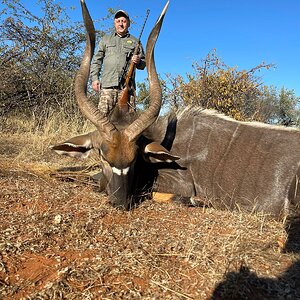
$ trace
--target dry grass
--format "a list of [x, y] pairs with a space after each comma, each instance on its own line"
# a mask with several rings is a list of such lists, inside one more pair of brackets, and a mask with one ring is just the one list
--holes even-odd
[[0, 211], [1, 215], [0, 232], [0, 299], [300, 299], [300, 268], [299, 257], [300, 245], [299, 222], [296, 218], [287, 231], [288, 223], [272, 220], [263, 215], [248, 215], [236, 212], [215, 210], [211, 208], [189, 208], [170, 203], [166, 204], [147, 201], [131, 212], [117, 211], [108, 204], [105, 196], [99, 194], [94, 186], [75, 181], [57, 180], [49, 175], [60, 166], [83, 165], [83, 162], [57, 156], [48, 151], [49, 144], [66, 138], [79, 132], [79, 125], [69, 124], [55, 128], [57, 124], [54, 120], [38, 132], [33, 129], [25, 131], [27, 124], [23, 123], [13, 134], [8, 132], [2, 134], [0, 149]]

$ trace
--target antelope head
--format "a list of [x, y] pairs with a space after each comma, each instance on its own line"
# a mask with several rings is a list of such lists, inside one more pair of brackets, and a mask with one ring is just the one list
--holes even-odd
[[[120, 129], [108, 117], [103, 115], [88, 99], [86, 90], [89, 77], [90, 65], [93, 56], [95, 45], [95, 31], [93, 23], [87, 8], [83, 0], [81, 0], [82, 13], [86, 30], [86, 45], [84, 55], [79, 70], [76, 75], [75, 82], [75, 95], [80, 109], [84, 116], [92, 122], [97, 129], [95, 132], [85, 135], [73, 138], [59, 145], [50, 147], [60, 154], [66, 154], [70, 156], [87, 156], [88, 152], [93, 148], [99, 151], [104, 176], [107, 183], [107, 190], [110, 201], [114, 206], [125, 209], [129, 209], [131, 205], [132, 187], [132, 181], [138, 148], [137, 143], [142, 134], [157, 119], [161, 106], [162, 92], [155, 66], [154, 57], [154, 49], [169, 2], [165, 6], [162, 12], [154, 26], [149, 36], [146, 47], [146, 62], [149, 81], [150, 99], [150, 106], [133, 121]], [[170, 160], [178, 159], [178, 157], [172, 156], [168, 151], [158, 144], [150, 143], [144, 150], [149, 153], [154, 152], [158, 155], [161, 153]]]

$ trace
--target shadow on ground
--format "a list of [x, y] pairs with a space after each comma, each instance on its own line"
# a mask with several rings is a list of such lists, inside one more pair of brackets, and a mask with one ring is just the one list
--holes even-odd
[[[265, 300], [270, 299], [274, 300], [285, 299], [300, 299], [300, 261], [298, 260], [293, 264], [284, 272], [276, 278], [260, 277], [247, 266], [241, 265], [238, 272], [229, 272], [224, 275], [224, 280], [217, 285], [210, 300], [224, 300], [228, 299], [235, 300], [242, 300], [246, 299], [257, 300]], [[300, 254], [300, 217], [295, 217], [287, 221], [285, 230], [286, 229], [288, 236], [284, 247], [282, 251], [284, 253], [291, 253]]]

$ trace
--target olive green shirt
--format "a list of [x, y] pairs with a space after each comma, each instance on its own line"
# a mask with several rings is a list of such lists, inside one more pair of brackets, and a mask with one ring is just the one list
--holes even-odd
[[[91, 78], [93, 82], [101, 78], [101, 88], [115, 87], [119, 86], [121, 77], [124, 71], [123, 71], [126, 64], [126, 58], [130, 56], [129, 60], [138, 42], [138, 39], [128, 33], [124, 37], [119, 36], [116, 32], [112, 33], [112, 34], [103, 36], [100, 42], [97, 50], [93, 58], [91, 65]], [[139, 63], [136, 67], [139, 69], [144, 69], [146, 65], [145, 60], [145, 56], [144, 51], [142, 46], [140, 45], [138, 54], [142, 57]], [[127, 65], [127, 70], [130, 64], [130, 60]], [[133, 85], [135, 88], [135, 83], [133, 79]]]

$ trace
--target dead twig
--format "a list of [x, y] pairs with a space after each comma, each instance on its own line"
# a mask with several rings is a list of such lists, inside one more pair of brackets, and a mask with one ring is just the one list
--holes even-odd
[[153, 280], [151, 280], [152, 283], [161, 287], [164, 289], [169, 291], [177, 295], [186, 299], [189, 299], [193, 300], [194, 298], [189, 296], [189, 295], [184, 294], [176, 291], [172, 289], [167, 287], [160, 283]]

